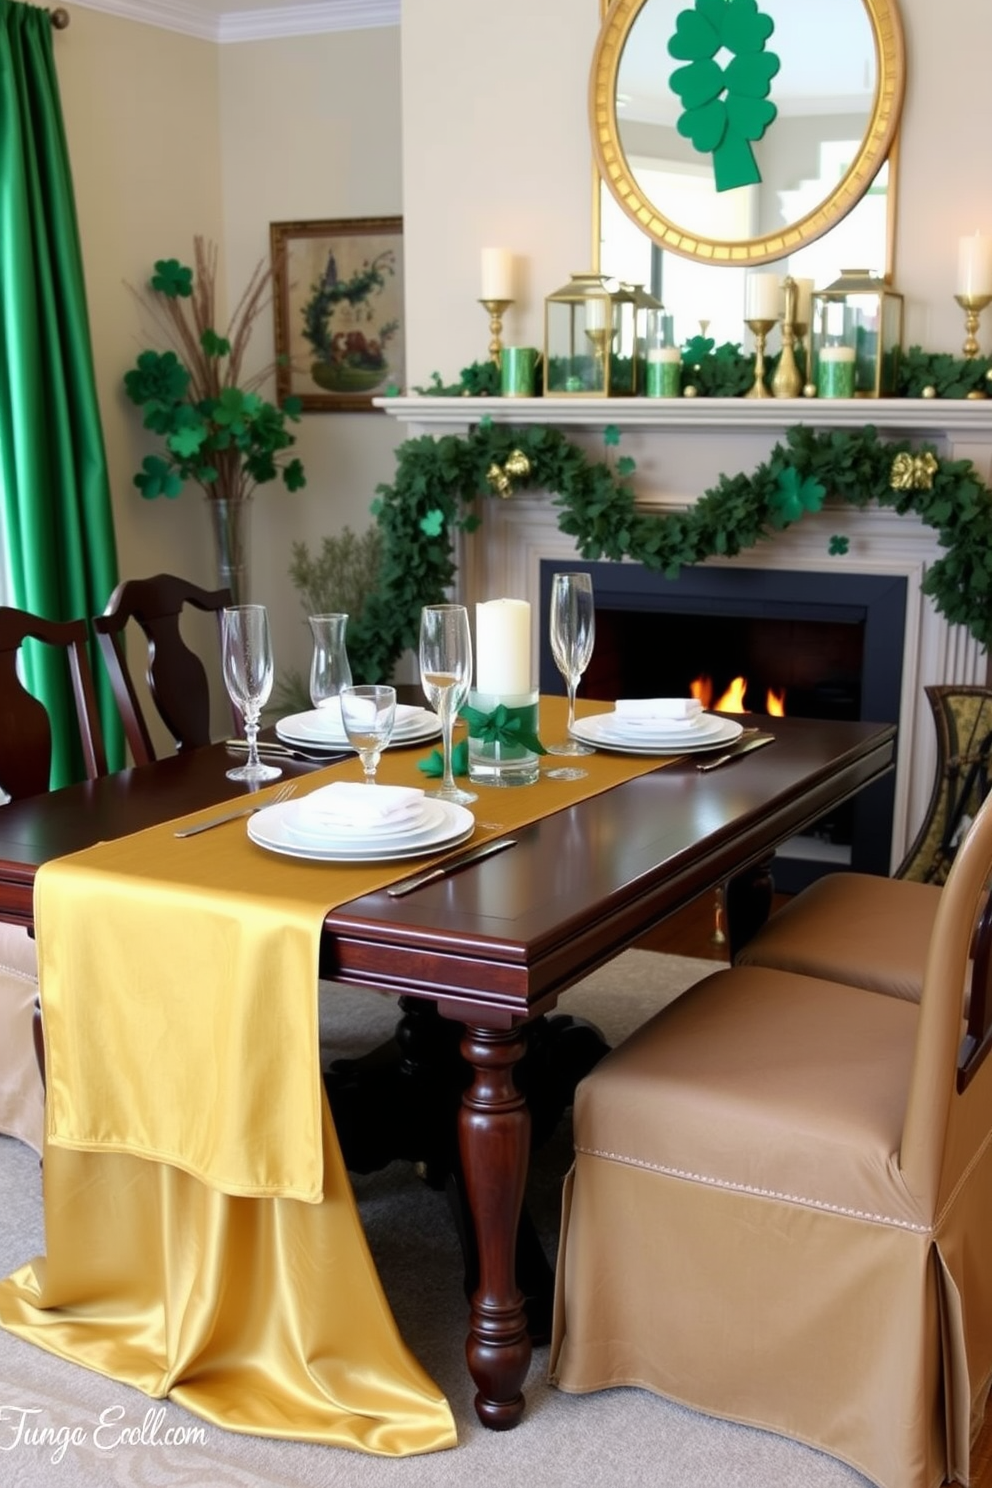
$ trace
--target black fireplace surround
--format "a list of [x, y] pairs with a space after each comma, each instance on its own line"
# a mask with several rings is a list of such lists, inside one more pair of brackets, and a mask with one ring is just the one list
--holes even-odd
[[[712, 678], [714, 704], [734, 676], [747, 677], [746, 709], [763, 716], [767, 689], [785, 689], [785, 712], [802, 716], [892, 722], [899, 721], [907, 583], [904, 576], [754, 569], [742, 565], [690, 568], [672, 580], [633, 563], [541, 561], [540, 568], [540, 691], [561, 694], [566, 690], [551, 655], [547, 626], [553, 573], [565, 570], [587, 572], [592, 576], [597, 622], [596, 647], [579, 694], [614, 702], [617, 697], [689, 696], [691, 683], [703, 674]], [[885, 875], [889, 872], [895, 775], [888, 775], [778, 852], [774, 869], [775, 888], [791, 894], [831, 869], [846, 868]]]

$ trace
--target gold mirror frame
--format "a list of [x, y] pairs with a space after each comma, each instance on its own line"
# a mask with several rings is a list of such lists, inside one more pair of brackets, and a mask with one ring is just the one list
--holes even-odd
[[[710, 239], [691, 233], [664, 217], [639, 187], [621, 145], [616, 103], [618, 71], [623, 50], [631, 29], [647, 0], [614, 0], [604, 17], [593, 58], [590, 81], [590, 120], [597, 172], [623, 210], [659, 247], [714, 265], [753, 266], [783, 258], [822, 236], [859, 203], [887, 158], [895, 164], [897, 133], [905, 86], [905, 45], [897, 0], [862, 0], [872, 29], [878, 70], [873, 108], [861, 145], [846, 174], [825, 201], [801, 219], [774, 233], [738, 242]], [[886, 269], [891, 274], [894, 209], [894, 169], [890, 169], [890, 201]]]

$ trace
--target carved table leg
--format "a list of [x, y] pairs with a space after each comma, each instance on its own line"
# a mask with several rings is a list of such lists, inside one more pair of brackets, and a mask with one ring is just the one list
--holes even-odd
[[474, 1406], [482, 1423], [492, 1429], [508, 1429], [516, 1425], [525, 1409], [522, 1387], [532, 1355], [524, 1308], [524, 1298], [516, 1283], [515, 1262], [516, 1235], [525, 1186], [530, 1140], [530, 1117], [524, 1098], [514, 1084], [514, 1068], [525, 1048], [521, 1031], [466, 1027], [461, 1051], [473, 1071], [473, 1083], [465, 1092], [459, 1118], [459, 1138], [464, 1178], [479, 1248], [479, 1285], [472, 1299], [466, 1354], [470, 1372], [477, 1387]]
[[746, 943], [766, 921], [771, 909], [774, 887], [771, 870], [772, 862], [771, 857], [755, 865], [746, 871], [730, 879], [725, 886], [724, 902], [731, 963]]

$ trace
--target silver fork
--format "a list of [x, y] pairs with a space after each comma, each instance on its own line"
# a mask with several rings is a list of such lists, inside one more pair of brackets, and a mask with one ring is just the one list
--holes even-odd
[[176, 831], [174, 835], [181, 838], [192, 836], [237, 819], [248, 816], [265, 807], [283, 802], [291, 797], [296, 789], [296, 781], [287, 781], [272, 796], [248, 806], [239, 808], [224, 814]]

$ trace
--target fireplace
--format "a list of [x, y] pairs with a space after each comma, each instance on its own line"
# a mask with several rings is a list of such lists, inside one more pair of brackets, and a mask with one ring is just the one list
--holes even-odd
[[[906, 399], [795, 401], [786, 399], [479, 399], [412, 396], [379, 400], [384, 413], [407, 423], [411, 436], [461, 434], [483, 416], [499, 423], [554, 426], [592, 453], [602, 454], [607, 427], [621, 430], [623, 451], [636, 461], [634, 483], [639, 511], [662, 513], [684, 510], [723, 473], [752, 469], [797, 422], [819, 429], [863, 428], [870, 421], [884, 438], [930, 441], [946, 458], [971, 460], [985, 483], [992, 481], [992, 402]], [[948, 623], [920, 591], [929, 566], [943, 554], [937, 533], [914, 515], [902, 515], [869, 502], [864, 508], [838, 507], [830, 503], [737, 558], [712, 558], [692, 573], [746, 569], [767, 574], [786, 572], [825, 579], [831, 596], [841, 576], [871, 576], [905, 581], [905, 618], [901, 654], [901, 696], [898, 709], [899, 743], [889, 860], [881, 871], [891, 871], [904, 857], [927, 811], [937, 762], [935, 731], [923, 688], [932, 683], [985, 685], [988, 662], [980, 643], [962, 627]], [[481, 526], [457, 537], [457, 599], [469, 604], [503, 595], [525, 598], [541, 613], [540, 566], [547, 559], [559, 569], [581, 567], [573, 539], [560, 530], [552, 493], [522, 490], [507, 500], [487, 500], [480, 508]], [[881, 717], [875, 681], [861, 684], [872, 713]], [[831, 555], [832, 538], [839, 533], [849, 539], [844, 555]], [[539, 645], [534, 624], [534, 677], [540, 674]], [[617, 572], [635, 565], [609, 564]]]
[[[785, 712], [800, 716], [899, 722], [907, 580], [884, 575], [774, 571], [741, 567], [688, 569], [672, 580], [635, 564], [579, 563], [569, 566], [590, 573], [596, 602], [597, 632], [594, 654], [580, 691], [587, 696], [612, 701], [618, 697], [689, 696], [693, 681], [710, 676], [717, 699], [736, 676], [747, 678], [746, 710], [763, 715], [768, 692], [782, 695]], [[895, 777], [880, 781], [779, 851], [775, 868], [776, 886], [793, 893], [825, 872], [841, 867], [885, 874], [889, 868]], [[540, 691], [564, 692], [542, 620], [540, 655]], [[563, 567], [558, 560], [541, 560], [539, 615], [548, 616], [552, 575]]]

